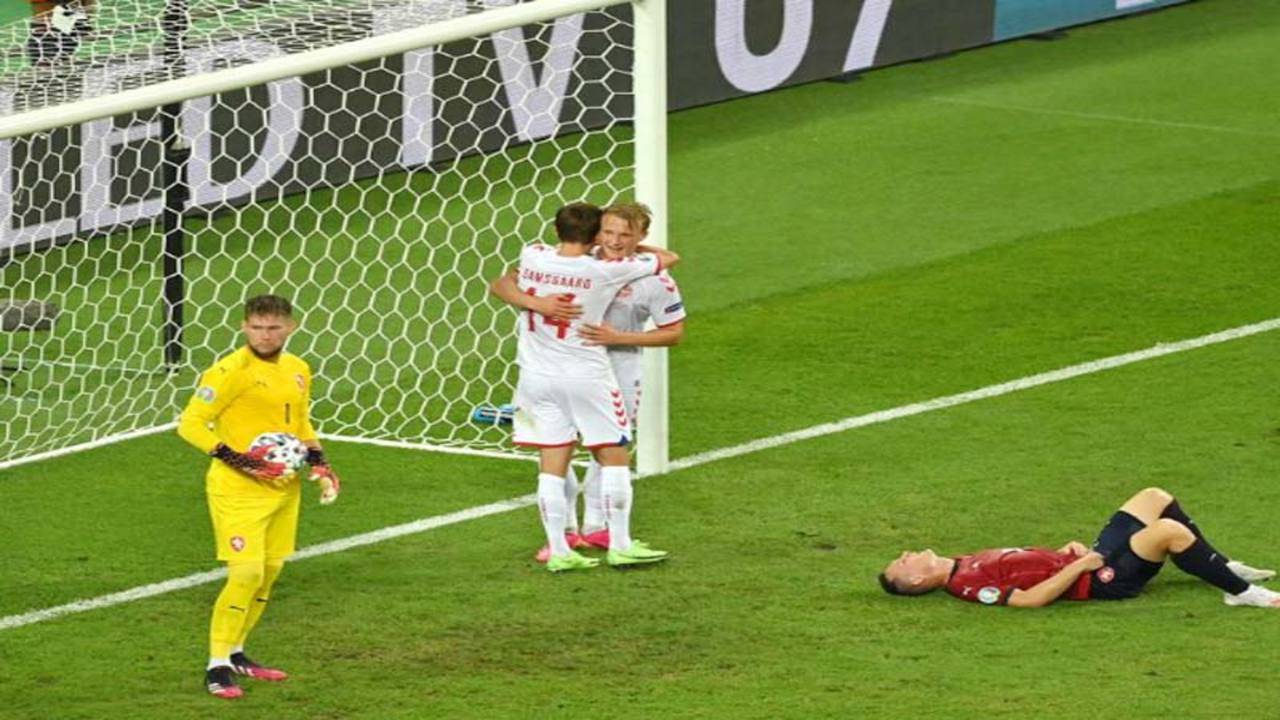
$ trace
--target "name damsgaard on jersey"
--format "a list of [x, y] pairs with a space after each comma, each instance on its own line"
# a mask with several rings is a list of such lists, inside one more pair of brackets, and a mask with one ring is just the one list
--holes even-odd
[[592, 286], [592, 279], [552, 273], [543, 272], [525, 268], [522, 272], [521, 277], [530, 282], [547, 285], [554, 285], [577, 289], [590, 290]]

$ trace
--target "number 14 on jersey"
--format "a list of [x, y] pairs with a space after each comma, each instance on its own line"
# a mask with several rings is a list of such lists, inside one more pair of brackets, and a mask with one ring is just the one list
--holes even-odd
[[[542, 317], [544, 325], [552, 326], [556, 328], [556, 338], [562, 340], [567, 337], [570, 321], [556, 319], [528, 310], [528, 329], [532, 332], [536, 331], [536, 317]], [[537, 297], [536, 288], [528, 288], [524, 294]], [[571, 302], [575, 299], [575, 294], [571, 293], [566, 293], [562, 297]]]

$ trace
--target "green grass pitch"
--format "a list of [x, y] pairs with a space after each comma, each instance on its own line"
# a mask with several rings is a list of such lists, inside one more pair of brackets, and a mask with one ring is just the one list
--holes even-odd
[[[939, 596], [907, 601], [882, 595], [873, 576], [900, 549], [928, 545], [944, 552], [1089, 539], [1127, 494], [1150, 484], [1172, 489], [1222, 550], [1263, 567], [1279, 565], [1275, 367], [1280, 334], [1271, 332], [996, 398], [686, 469], [637, 484], [636, 533], [675, 556], [663, 567], [552, 578], [529, 560], [541, 534], [532, 510], [518, 510], [288, 566], [251, 648], [295, 675], [281, 686], [254, 684], [235, 707], [205, 696], [200, 677], [213, 584], [0, 632], [0, 718], [523, 718], [1155, 717], [1274, 716], [1280, 631], [1275, 613], [1224, 607], [1218, 593], [1168, 567], [1137, 601], [1064, 604], [1037, 611], [981, 608]], [[870, 73], [857, 84], [818, 83], [671, 116], [672, 243], [687, 261], [678, 274], [692, 314], [687, 343], [672, 352], [673, 456], [679, 457], [1280, 316], [1280, 149], [1279, 18], [1269, 0], [1209, 0], [1073, 31], [1060, 43], [1017, 42]], [[0, 616], [13, 615], [213, 568], [199, 457], [167, 434], [0, 472]], [[303, 546], [531, 493], [529, 464], [333, 444], [347, 492], [335, 507], [304, 510]]]

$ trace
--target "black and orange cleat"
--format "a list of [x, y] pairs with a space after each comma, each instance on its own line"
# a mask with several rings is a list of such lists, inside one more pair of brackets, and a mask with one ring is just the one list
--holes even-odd
[[206, 670], [206, 685], [208, 692], [216, 697], [227, 699], [236, 699], [243, 696], [243, 689], [238, 686], [234, 680], [232, 667], [227, 666], [218, 666]]

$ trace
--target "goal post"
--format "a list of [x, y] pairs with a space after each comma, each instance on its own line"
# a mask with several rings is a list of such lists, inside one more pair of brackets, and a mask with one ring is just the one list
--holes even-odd
[[[636, 62], [633, 77], [635, 89], [636, 196], [648, 205], [654, 213], [647, 242], [662, 247], [668, 247], [667, 147], [666, 0], [641, 0], [634, 5], [635, 53], [637, 58], [656, 58], [660, 61]], [[669, 373], [667, 349], [660, 347], [644, 348], [642, 359], [642, 382], [644, 397], [639, 410], [636, 461], [638, 475], [664, 474], [669, 468]]]
[[[651, 240], [666, 245], [665, 0], [358, 0], [248, 4], [218, 0], [185, 0], [193, 16], [178, 68], [165, 67], [164, 27], [114, 33], [100, 21], [73, 56], [57, 68], [0, 68], [0, 299], [40, 298], [61, 308], [52, 325], [33, 332], [0, 333], [0, 362], [12, 369], [0, 389], [0, 469], [168, 429], [191, 392], [198, 372], [237, 346], [239, 309], [247, 295], [274, 291], [296, 299], [302, 323], [289, 348], [311, 362], [318, 378], [314, 415], [325, 438], [486, 455], [513, 455], [506, 429], [471, 422], [476, 404], [509, 402], [514, 391], [514, 314], [487, 298], [487, 280], [515, 262], [520, 246], [546, 237], [555, 207], [581, 198], [603, 204], [633, 198], [655, 209]], [[664, 354], [647, 351], [640, 472], [661, 472], [667, 464]], [[189, 190], [177, 229], [166, 185], [181, 174]], [[189, 166], [178, 174], [161, 138], [177, 133]], [[139, 6], [131, 18], [164, 17]]]

